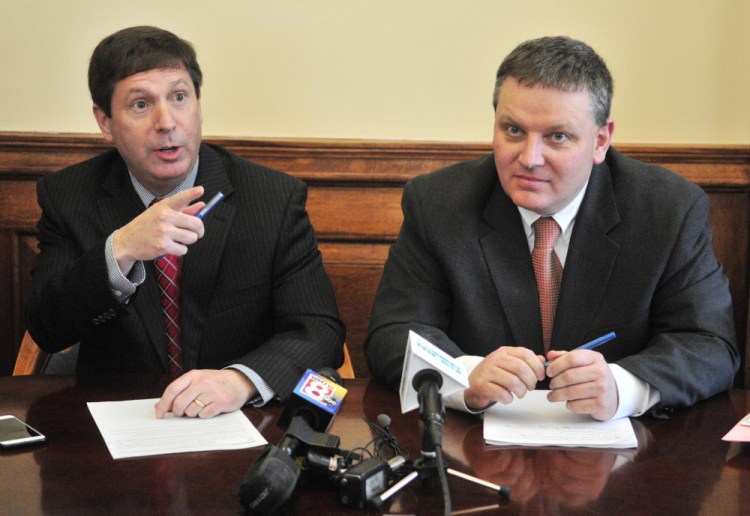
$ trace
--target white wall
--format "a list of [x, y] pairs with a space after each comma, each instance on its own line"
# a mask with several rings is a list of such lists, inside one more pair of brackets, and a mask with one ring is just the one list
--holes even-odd
[[152, 24], [172, 31], [195, 44], [205, 79], [203, 91], [204, 136], [225, 136], [378, 139], [401, 140], [490, 141], [492, 121], [491, 98], [495, 72], [502, 58], [519, 42], [543, 35], [565, 34], [588, 42], [605, 58], [615, 78], [615, 143], [749, 144], [750, 135], [750, 3], [746, 0], [579, 0], [553, 1], [531, 0], [347, 0], [183, 0], [175, 3], [156, 0], [0, 0], [0, 61], [4, 73], [0, 85], [0, 131], [97, 132], [86, 84], [87, 61], [95, 45], [106, 35], [129, 25]]

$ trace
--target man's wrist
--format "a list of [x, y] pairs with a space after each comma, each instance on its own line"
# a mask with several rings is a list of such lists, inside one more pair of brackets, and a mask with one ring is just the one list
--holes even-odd
[[242, 364], [233, 364], [224, 369], [230, 369], [235, 370], [244, 375], [253, 386], [254, 394], [248, 399], [246, 403], [249, 403], [256, 407], [260, 407], [271, 401], [276, 394], [274, 390], [269, 386], [257, 372]]
[[121, 252], [122, 248], [121, 241], [121, 231], [118, 229], [113, 232], [112, 237], [112, 249], [113, 255], [123, 275], [127, 276], [134, 265], [138, 261], [124, 256]]
[[123, 273], [118, 264], [114, 256], [113, 244], [114, 232], [107, 239], [104, 252], [109, 281], [110, 290], [120, 303], [126, 303], [131, 296], [135, 293], [137, 289], [145, 280], [145, 267], [141, 261], [136, 262], [129, 272], [127, 278]]
[[248, 376], [241, 371], [232, 367], [230, 367], [225, 370], [235, 373], [238, 379], [239, 384], [242, 385], [243, 393], [245, 400], [243, 404], [245, 404], [258, 395], [258, 391], [254, 384]]

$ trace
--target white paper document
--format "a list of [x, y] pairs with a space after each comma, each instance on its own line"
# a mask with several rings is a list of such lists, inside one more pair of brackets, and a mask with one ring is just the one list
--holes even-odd
[[574, 447], [617, 448], [636, 448], [638, 443], [632, 424], [628, 417], [607, 421], [596, 421], [588, 415], [576, 414], [566, 409], [564, 402], [552, 403], [545, 399], [549, 391], [544, 390], [529, 391], [524, 398], [516, 399], [509, 405], [496, 404], [484, 413], [484, 439], [489, 444], [502, 445], [551, 446]]
[[176, 417], [170, 412], [162, 419], [156, 419], [154, 406], [158, 399], [150, 399], [115, 402], [91, 402], [87, 404], [111, 454], [114, 459], [174, 453], [217, 450], [243, 449], [267, 444], [266, 440], [241, 411], [222, 414], [209, 419], [182, 417]]

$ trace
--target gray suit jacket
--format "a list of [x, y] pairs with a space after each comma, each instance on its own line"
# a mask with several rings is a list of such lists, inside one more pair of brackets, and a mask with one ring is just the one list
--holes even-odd
[[[305, 208], [306, 188], [301, 181], [282, 173], [244, 160], [218, 147], [203, 144], [196, 184], [205, 186], [205, 201], [220, 190], [227, 196], [204, 221], [206, 234], [184, 256], [181, 295], [182, 342], [185, 370], [196, 368], [219, 368], [232, 363], [243, 363], [257, 372], [285, 400], [306, 368], [338, 367], [342, 362], [343, 325], [339, 319], [333, 289], [327, 276]], [[118, 302], [109, 289], [104, 252], [105, 238], [144, 210], [116, 149], [42, 179], [38, 182], [38, 200], [43, 212], [38, 226], [40, 254], [32, 275], [32, 289], [26, 309], [26, 324], [32, 336], [43, 349], [54, 352], [80, 341], [78, 370], [84, 372], [124, 372], [167, 371], [166, 345], [161, 319], [159, 295], [152, 262], [146, 262], [147, 277], [127, 306]]]
[[[700, 188], [663, 169], [632, 160], [610, 148], [604, 163], [594, 168], [576, 220], [565, 265], [552, 338], [552, 349], [569, 350], [613, 330], [618, 338], [598, 348], [609, 362], [615, 362], [660, 390], [661, 406], [688, 405], [731, 387], [739, 362], [728, 284], [712, 251], [708, 198]], [[394, 389], [398, 386], [408, 330], [413, 329], [451, 355], [485, 355], [502, 345], [527, 347], [543, 355], [539, 304], [530, 254], [518, 209], [500, 187], [492, 155], [415, 178], [406, 185], [402, 202], [404, 224], [390, 252], [374, 304], [365, 350], [371, 372]]]

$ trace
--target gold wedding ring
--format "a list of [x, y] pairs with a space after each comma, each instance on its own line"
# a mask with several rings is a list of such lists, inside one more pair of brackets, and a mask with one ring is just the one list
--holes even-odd
[[202, 408], [200, 409], [205, 408], [206, 405], [197, 398], [192, 401], [197, 405]]

